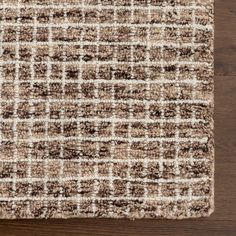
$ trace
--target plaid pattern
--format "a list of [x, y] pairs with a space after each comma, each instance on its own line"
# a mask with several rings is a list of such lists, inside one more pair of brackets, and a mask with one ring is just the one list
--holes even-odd
[[213, 210], [213, 69], [213, 0], [207, 0], [20, 0], [1, 0], [0, 9], [0, 120], [0, 218], [92, 217], [133, 218], [182, 218], [208, 216]]

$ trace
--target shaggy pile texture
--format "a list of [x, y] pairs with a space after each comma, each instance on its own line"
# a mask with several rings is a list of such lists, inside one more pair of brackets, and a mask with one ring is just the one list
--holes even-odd
[[213, 211], [213, 174], [214, 166], [213, 131], [213, 0], [0, 0], [0, 11], [0, 150], [0, 218], [46, 218], [89, 217], [133, 218], [183, 218], [207, 216]]

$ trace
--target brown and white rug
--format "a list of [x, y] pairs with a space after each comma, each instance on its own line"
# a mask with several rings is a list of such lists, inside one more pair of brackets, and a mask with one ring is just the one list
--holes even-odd
[[142, 218], [183, 218], [207, 216], [213, 212], [214, 151], [213, 146], [213, 0], [0, 0], [0, 7], [0, 150], [0, 218], [54, 218], [81, 217]]

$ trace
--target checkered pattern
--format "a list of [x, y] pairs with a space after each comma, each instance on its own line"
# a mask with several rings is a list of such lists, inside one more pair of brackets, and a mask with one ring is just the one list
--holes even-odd
[[0, 7], [0, 193], [0, 218], [92, 217], [133, 218], [182, 218], [208, 216], [213, 210], [213, 122], [212, 118], [213, 106], [213, 0], [25, 0], [0, 0]]

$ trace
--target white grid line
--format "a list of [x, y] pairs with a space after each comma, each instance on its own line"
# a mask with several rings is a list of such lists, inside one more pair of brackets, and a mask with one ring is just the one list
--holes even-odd
[[[118, 41], [118, 42], [114, 40], [114, 42], [106, 41], [100, 41], [99, 45], [112, 46], [132, 46], [130, 45], [137, 46], [146, 46], [147, 42], [139, 41], [135, 41], [131, 42], [131, 41], [126, 42]], [[170, 42], [164, 43], [166, 42], [149, 42], [151, 48], [152, 47], [158, 47], [165, 46], [170, 47], [187, 48], [191, 47], [192, 43], [190, 42], [191, 43], [184, 42], [180, 44], [178, 44], [174, 42]], [[55, 40], [51, 42], [51, 45], [56, 46], [67, 45], [72, 46], [76, 46], [80, 45], [80, 43], [76, 41], [67, 41], [59, 40], [55, 41]], [[19, 44], [21, 46], [30, 46], [35, 43], [31, 42], [25, 41], [20, 41]], [[84, 40], [83, 43], [84, 45], [89, 46], [96, 45], [96, 42], [92, 41], [88, 41]], [[2, 39], [2, 45], [5, 46], [14, 46], [16, 42], [4, 42]], [[197, 48], [203, 46], [209, 46], [209, 44], [205, 43], [195, 43], [194, 48]], [[37, 46], [47, 46], [48, 42], [41, 41], [37, 41]]]
[[[15, 119], [13, 119], [13, 133], [14, 137], [13, 138], [15, 147], [14, 148], [13, 173], [13, 182], [12, 187], [14, 199], [16, 198], [16, 183], [17, 171], [17, 167], [18, 151], [16, 147], [18, 142], [17, 122], [17, 120]], [[13, 110], [14, 117], [17, 117], [18, 104], [19, 94], [19, 88], [18, 84], [19, 76], [19, 63], [15, 63], [15, 71], [14, 90], [15, 91], [14, 98], [14, 112]], [[17, 26], [16, 37], [16, 41], [15, 50], [16, 56], [15, 54], [16, 60], [19, 60], [19, 43], [18, 45], [19, 39], [20, 28], [18, 27]], [[17, 22], [19, 22], [20, 18], [20, 10], [19, 5], [20, 7], [21, 0], [18, 0], [17, 3]], [[14, 214], [16, 209], [15, 201], [13, 200], [12, 212], [14, 216]]]
[[[93, 199], [92, 204], [93, 214], [96, 215], [97, 208], [96, 205], [96, 195], [98, 194], [99, 190], [98, 171], [98, 163], [97, 161], [95, 162], [94, 171], [94, 177], [95, 179], [94, 184]], [[96, 69], [96, 73], [95, 78], [98, 79], [100, 78], [99, 73], [100, 69], [99, 60], [100, 42], [100, 24], [97, 24], [96, 27]], [[97, 105], [98, 97], [98, 88], [97, 84], [95, 84], [94, 95], [95, 99], [97, 99], [95, 103], [95, 107], [94, 108], [95, 112], [98, 111], [98, 103]], [[96, 155], [98, 158], [95, 159], [97, 160], [99, 158], [99, 151], [100, 147], [99, 146], [99, 142], [97, 142], [96, 145]], [[98, 124], [96, 120], [97, 117], [95, 115], [95, 128], [96, 136], [100, 136], [98, 134]], [[99, 20], [100, 12], [101, 11], [97, 11], [96, 13], [96, 17], [99, 22]], [[101, 5], [101, 1], [99, 0], [98, 1], [98, 6], [99, 10], [100, 10]]]
[[[48, 36], [49, 50], [49, 54], [47, 60], [47, 70], [46, 74], [47, 78], [47, 92], [50, 93], [50, 87], [49, 85], [51, 77], [52, 71], [52, 65], [51, 58], [53, 51], [51, 46], [50, 46], [52, 39], [52, 27], [49, 26], [48, 29]], [[47, 174], [48, 168], [48, 159], [46, 158], [44, 162], [44, 194], [45, 198], [44, 203], [45, 210], [44, 211], [44, 217], [48, 216], [47, 215], [47, 211], [48, 203], [47, 199], [48, 189], [47, 185], [48, 177], [48, 172]], [[51, 101], [47, 100], [46, 105], [46, 109], [47, 119], [51, 118], [50, 117], [50, 102]], [[45, 140], [49, 141], [48, 140], [48, 136], [49, 124], [47, 120], [45, 122]], [[48, 158], [49, 156], [49, 150], [48, 141], [46, 144], [46, 154]], [[51, 21], [53, 16], [52, 10], [50, 9], [49, 21]], [[51, 1], [53, 0], [49, 0]]]
[[[20, 7], [20, 8], [29, 9], [27, 8], [34, 9], [48, 9], [46, 8], [52, 9], [50, 8], [57, 9], [67, 9], [76, 8], [93, 9], [97, 10], [97, 5], [86, 4], [80, 3], [82, 4], [67, 4], [66, 6], [61, 3], [57, 3], [57, 5], [51, 5], [53, 4], [45, 5], [37, 5], [33, 4], [33, 5], [27, 3], [27, 4], [24, 5], [23, 3]], [[195, 10], [208, 11], [208, 9], [204, 7], [200, 6], [195, 6], [194, 8], [191, 6], [162, 6], [163, 9], [167, 11], [176, 10], [180, 10], [178, 11], [185, 10], [190, 10], [194, 9]], [[115, 5], [117, 6], [111, 5], [101, 5], [100, 8], [102, 10], [110, 10], [108, 9], [115, 10], [127, 10], [127, 6], [123, 6]], [[160, 6], [156, 6], [150, 5], [152, 6], [133, 6], [133, 9], [136, 10], [143, 10], [141, 9], [148, 10], [149, 7], [150, 9], [151, 10], [159, 10], [160, 8]], [[1, 8], [16, 9], [15, 5], [7, 4], [1, 4]]]
[[[129, 121], [128, 126], [128, 142], [127, 153], [128, 163], [127, 176], [128, 180], [126, 186], [126, 194], [129, 198], [130, 194], [130, 187], [131, 187], [130, 183], [131, 175], [130, 177], [131, 171], [131, 160], [130, 162], [131, 157], [130, 152], [131, 154], [131, 144], [132, 146], [131, 137], [131, 124]], [[135, 46], [131, 45], [130, 50], [130, 54], [131, 66], [130, 70], [131, 78], [132, 80], [134, 77], [134, 71], [133, 73], [134, 67], [134, 47]], [[129, 118], [130, 120], [133, 116], [133, 112], [132, 107], [131, 98], [128, 99]], [[134, 4], [133, 0], [130, 0], [131, 6], [130, 11], [131, 9], [131, 22], [133, 22], [134, 16], [134, 11], [133, 6], [134, 8]], [[131, 28], [131, 41], [134, 41], [135, 28], [132, 25]], [[133, 87], [131, 83], [129, 86], [129, 92], [131, 96], [133, 91], [132, 92]], [[126, 214], [129, 215], [130, 211], [130, 206], [128, 206], [126, 210]]]
[[[169, 61], [167, 62], [163, 62], [163, 66], [168, 66], [177, 64], [184, 65], [194, 65], [201, 66], [212, 67], [213, 65], [212, 63], [204, 62], [199, 62], [181, 61], [182, 62], [174, 61]], [[129, 65], [131, 62], [126, 62], [118, 61], [112, 62], [114, 61], [99, 61], [99, 63], [96, 62], [98, 61], [91, 61], [87, 62], [83, 61], [82, 64], [85, 65], [98, 65], [96, 64], [103, 65], [110, 65], [114, 64], [121, 65]], [[15, 64], [17, 63], [21, 65], [22, 64], [26, 65], [30, 65], [30, 62], [25, 61], [21, 61], [5, 60], [6, 61], [1, 61], [1, 65]], [[66, 61], [68, 62], [64, 62], [64, 64], [75, 65], [80, 65], [81, 63], [77, 61]], [[143, 61], [137, 62], [132, 62], [133, 65], [147, 65], [147, 62]], [[161, 66], [161, 63], [157, 61], [158, 62], [149, 62], [149, 64], [157, 66]], [[51, 61], [51, 64], [54, 65], [60, 65], [61, 63], [62, 62], [55, 61]], [[46, 61], [41, 61], [39, 62], [35, 62], [35, 65], [40, 64], [44, 64], [48, 62]]]
[[[212, 160], [209, 157], [208, 159], [206, 158], [200, 157], [202, 158], [196, 158], [190, 159], [190, 157], [186, 157], [184, 158], [179, 158], [179, 162], [189, 162], [193, 163], [200, 162], [208, 162]], [[116, 158], [116, 159], [113, 160], [114, 163], [125, 163], [130, 161], [132, 163], [140, 162], [144, 162], [146, 160], [142, 158], [133, 158], [129, 160]], [[71, 161], [80, 163], [81, 162], [93, 162], [95, 161], [93, 160], [97, 158], [88, 159], [79, 158], [77, 159], [65, 159], [66, 161], [71, 160]], [[150, 163], [157, 162], [161, 161], [158, 159], [148, 159], [146, 162]], [[173, 162], [174, 164], [175, 160], [173, 159], [167, 159], [167, 158], [162, 161], [162, 162], [171, 163]], [[99, 162], [109, 162], [112, 160], [106, 158], [103, 158], [99, 159]], [[44, 162], [45, 159], [42, 159], [38, 158], [36, 159], [32, 159], [32, 162]], [[10, 159], [1, 159], [0, 162], [12, 162], [12, 160]], [[27, 159], [20, 159], [19, 157], [18, 161], [21, 162], [26, 162], [29, 160]], [[54, 161], [58, 159], [56, 159], [49, 159], [49, 161]]]
[[[164, 90], [164, 86], [162, 83], [160, 90], [160, 100], [161, 112], [160, 131], [160, 137], [164, 136], [163, 135], [163, 122], [164, 118], [163, 99], [164, 101], [163, 94]], [[159, 151], [160, 153], [159, 168], [160, 174], [162, 177], [163, 171], [163, 156], [164, 152], [163, 145], [163, 141], [164, 140], [160, 139], [160, 147]], [[161, 50], [161, 79], [164, 79], [164, 46], [162, 43]], [[164, 41], [165, 25], [162, 24], [161, 29], [161, 40]], [[160, 182], [158, 190], [158, 199], [160, 199], [162, 195], [162, 186]], [[166, 11], [164, 10], [165, 8], [164, 7], [162, 15], [162, 19], [163, 23], [165, 21]], [[158, 207], [157, 210], [159, 215], [161, 215], [161, 207]], [[164, 5], [165, 7], [165, 2]]]
[[[35, 9], [35, 14], [33, 17], [34, 21], [33, 36], [33, 42], [31, 52], [32, 52], [31, 59], [31, 64], [30, 68], [31, 72], [30, 89], [31, 89], [30, 97], [29, 101], [30, 111], [31, 116], [30, 116], [28, 132], [29, 132], [29, 136], [32, 136], [32, 131], [34, 122], [34, 108], [32, 100], [33, 95], [32, 90], [33, 92], [33, 81], [35, 74], [34, 66], [36, 50], [36, 46], [37, 40], [36, 41], [37, 27], [37, 19], [36, 15], [37, 13], [37, 9]], [[32, 154], [33, 144], [29, 138], [28, 162], [28, 171], [27, 175], [29, 184], [28, 192], [28, 196], [30, 197], [32, 192], [31, 183], [31, 177], [32, 168], [31, 170], [32, 160]], [[30, 202], [28, 202], [27, 205], [28, 214], [31, 215], [32, 215], [32, 213], [30, 207]]]
[[[86, 122], [92, 122], [96, 121], [101, 122], [105, 122], [116, 123], [127, 122], [127, 121], [132, 123], [141, 122], [147, 124], [157, 123], [162, 122], [162, 119], [134, 118], [130, 119], [130, 118], [125, 119], [119, 118], [114, 118], [116, 117], [112, 118], [64, 118], [64, 122], [76, 122], [77, 120], [77, 123]], [[197, 119], [193, 118], [195, 119], [180, 119], [179, 118], [178, 123], [195, 123], [193, 124], [200, 123], [205, 123], [205, 124], [209, 123], [209, 121], [202, 119]], [[61, 123], [61, 119], [57, 119], [49, 118], [51, 119], [43, 118], [34, 118], [33, 123], [36, 122], [44, 122], [44, 121], [56, 123]], [[26, 118], [16, 118], [17, 122], [22, 122], [29, 123], [31, 122], [30, 119]], [[176, 119], [172, 119], [168, 118], [170, 119], [165, 119], [165, 122], [163, 123], [170, 123], [177, 124]], [[1, 120], [3, 121], [1, 122], [9, 123], [13, 122], [11, 118], [5, 118]]]
[[[180, 121], [179, 123], [180, 117], [180, 109], [179, 104], [177, 104], [175, 110], [176, 108], [176, 120], [175, 139], [175, 160], [174, 165], [175, 171], [175, 175], [178, 176], [180, 175], [179, 162], [179, 152], [180, 148], [179, 139], [179, 127]], [[181, 91], [179, 83], [176, 83], [176, 85], [178, 93], [177, 99], [180, 99], [181, 93]], [[176, 74], [176, 79], [178, 82], [178, 79], [180, 75], [179, 65], [177, 65]], [[175, 186], [175, 191], [176, 197], [177, 199], [180, 195], [178, 186]], [[181, 42], [179, 41], [180, 35], [180, 31], [178, 27], [177, 32], [177, 39], [178, 37], [177, 44], [181, 45], [180, 44]], [[172, 212], [173, 216], [178, 211], [177, 206], [176, 204], [174, 207], [173, 214]], [[180, 59], [180, 52], [178, 49], [177, 56], [177, 61], [181, 60]], [[180, 18], [180, 11], [177, 11], [177, 14], [179, 20]], [[179, 2], [179, 1], [180, 0], [176, 1]]]
[[[127, 141], [131, 140], [129, 138], [119, 137], [115, 137], [115, 139], [111, 137], [72, 137], [64, 137], [59, 135], [58, 137], [37, 138], [31, 138], [32, 142], [47, 141], [67, 141], [71, 140], [86, 141], [105, 141], [103, 142], [115, 140], [118, 141]], [[186, 142], [193, 141], [201, 143], [207, 143], [209, 138], [207, 137], [196, 138], [198, 137], [194, 138], [179, 138], [179, 142]], [[171, 142], [175, 141], [175, 138], [161, 137], [157, 137], [155, 138], [149, 138], [149, 141]], [[146, 139], [147, 138], [133, 137], [132, 136], [132, 140], [135, 141], [145, 141]], [[18, 138], [18, 141], [21, 142], [26, 142], [29, 140], [26, 138]], [[8, 141], [8, 139], [2, 139], [3, 143], [5, 141]]]
[[[193, 29], [192, 36], [192, 40], [191, 42], [193, 46], [195, 45], [196, 30], [195, 26], [196, 18], [196, 14], [195, 9], [193, 9], [192, 14], [192, 19]], [[193, 77], [192, 94], [192, 99], [194, 100], [196, 93], [196, 85], [197, 77], [194, 73]], [[190, 151], [190, 159], [192, 165], [194, 163], [193, 158], [193, 143], [191, 139], [190, 144], [191, 142]], [[195, 109], [193, 106], [192, 110], [191, 119], [191, 124], [193, 128], [195, 125], [196, 124], [192, 121], [195, 119]], [[191, 202], [192, 200], [192, 192], [191, 184], [188, 191], [188, 196], [190, 200]], [[194, 55], [195, 57], [195, 49], [194, 46], [191, 50], [192, 54], [193, 54], [192, 59], [191, 61], [194, 62], [195, 60]], [[192, 6], [194, 6], [196, 5], [196, 1], [194, 0], [192, 0]], [[192, 70], [193, 72], [195, 68], [193, 64], [192, 66]], [[188, 216], [190, 216], [190, 214], [188, 211]], [[193, 132], [194, 131], [190, 132], [193, 133]]]
[[[136, 79], [127, 81], [127, 82], [123, 79], [116, 79], [112, 80], [100, 79], [95, 80], [93, 79], [89, 79], [83, 80], [82, 78], [80, 81], [78, 79], [71, 79], [66, 81], [67, 84], [81, 83], [82, 80], [84, 84], [85, 83], [92, 82], [96, 84], [101, 84], [105, 83], [110, 84], [117, 84], [122, 83], [126, 85], [131, 84], [136, 84], [138, 85], [147, 84], [147, 82], [146, 80]], [[212, 83], [210, 81], [202, 80], [198, 80], [194, 81], [193, 79], [187, 79], [176, 81], [178, 80], [160, 79], [158, 80], [150, 80], [150, 85], [165, 84], [176, 84], [176, 83], [185, 85], [185, 84], [189, 85], [198, 84], [208, 84]], [[18, 82], [19, 85], [26, 83], [31, 83], [29, 82], [37, 83], [41, 83], [41, 84], [45, 82], [45, 79], [34, 79], [33, 81], [28, 79], [21, 81]], [[56, 83], [61, 83], [61, 80], [59, 79], [54, 79], [48, 82], [49, 84]], [[11, 82], [11, 80], [8, 81]], [[4, 101], [7, 99], [3, 100]]]

